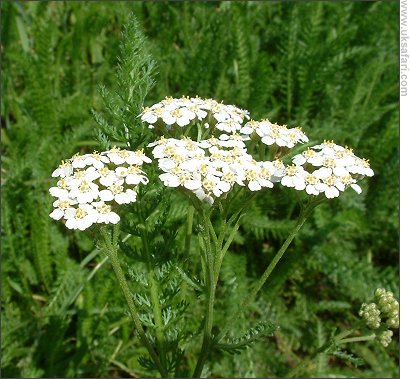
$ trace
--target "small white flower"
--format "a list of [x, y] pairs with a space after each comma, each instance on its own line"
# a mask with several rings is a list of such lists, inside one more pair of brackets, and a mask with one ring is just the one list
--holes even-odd
[[131, 165], [136, 165], [140, 166], [144, 163], [151, 163], [152, 161], [151, 159], [144, 154], [144, 150], [142, 149], [134, 152], [130, 152], [130, 153], [125, 159], [126, 162]]
[[314, 166], [321, 166], [323, 163], [323, 156], [311, 149], [309, 148], [306, 150], [301, 154], [296, 155], [292, 158], [292, 162], [296, 165], [302, 165], [306, 163], [310, 163]]
[[99, 174], [100, 174], [99, 181], [103, 186], [108, 187], [115, 183], [118, 179], [117, 175], [116, 175], [115, 171], [111, 170], [106, 166], [104, 166], [98, 170]]
[[116, 147], [113, 147], [112, 149], [107, 152], [104, 152], [110, 160], [110, 161], [116, 165], [119, 165], [125, 163], [127, 158], [131, 157], [131, 152], [126, 150], [122, 150]]
[[292, 165], [287, 167], [286, 168], [285, 175], [281, 180], [281, 184], [287, 187], [292, 187], [296, 189], [297, 190], [304, 190], [306, 186], [305, 182], [305, 178], [307, 173], [303, 168], [302, 166], [298, 166]]
[[79, 180], [74, 186], [70, 186], [69, 197], [76, 200], [80, 203], [90, 203], [98, 197], [99, 193], [99, 189], [98, 185], [86, 179]]
[[[347, 188], [350, 187], [359, 194], [363, 191], [356, 182], [364, 176], [372, 176], [374, 173], [367, 160], [361, 159], [355, 156], [350, 148], [341, 146], [336, 144], [332, 141], [325, 140], [322, 144], [314, 146], [310, 150], [309, 148], [304, 152], [293, 157], [292, 162], [300, 167], [304, 164], [308, 169], [312, 167], [319, 167], [311, 173], [307, 173], [305, 177], [307, 193], [313, 195], [324, 192], [326, 197], [331, 198], [336, 197]], [[285, 179], [286, 183], [290, 179]]]
[[58, 168], [52, 172], [52, 177], [59, 177], [64, 178], [68, 176], [72, 175], [73, 171], [73, 167], [70, 161], [62, 161]]
[[123, 181], [118, 181], [120, 182], [115, 183], [109, 187], [105, 190], [100, 191], [99, 196], [101, 200], [105, 202], [114, 200], [117, 204], [127, 204], [133, 202], [135, 202], [136, 198], [136, 193], [130, 189], [126, 189], [124, 192]]
[[143, 174], [145, 174], [139, 167], [135, 165], [136, 166], [129, 166], [127, 171], [127, 175], [125, 179], [125, 182], [130, 185], [136, 185], [141, 183], [145, 185], [149, 182], [148, 178]]
[[160, 175], [159, 177], [161, 181], [163, 181], [164, 185], [170, 187], [177, 187], [182, 186], [190, 190], [198, 189], [201, 185], [201, 181], [195, 180], [190, 172], [183, 170], [179, 167], [176, 167], [170, 171]]
[[73, 167], [78, 169], [85, 168], [87, 164], [86, 163], [86, 158], [83, 156], [81, 156], [77, 154], [70, 159]]
[[55, 209], [51, 212], [49, 216], [54, 219], [57, 220], [61, 219], [65, 214], [65, 211], [69, 209], [73, 205], [77, 203], [73, 200], [68, 198], [64, 199], [59, 199], [54, 202], [53, 205], [56, 209]]
[[317, 196], [323, 189], [321, 186], [319, 179], [316, 175], [307, 173], [305, 177], [306, 187], [306, 192], [307, 194]]
[[108, 157], [102, 155], [97, 152], [92, 153], [94, 154], [86, 154], [83, 158], [84, 163], [89, 166], [93, 166], [97, 170], [103, 167], [105, 163], [106, 164], [110, 162], [108, 158]]
[[84, 230], [92, 225], [92, 224], [97, 222], [98, 218], [98, 213], [96, 209], [90, 204], [79, 204], [77, 209], [73, 208], [68, 208], [65, 212], [64, 218], [66, 219], [66, 227], [70, 229], [75, 229]]
[[116, 224], [120, 221], [120, 217], [116, 213], [111, 210], [111, 206], [101, 201], [99, 202], [93, 202], [92, 204], [95, 208], [98, 213], [97, 221], [95, 222], [108, 224], [109, 223]]
[[188, 125], [196, 116], [194, 112], [193, 112], [187, 108], [178, 108], [169, 112], [165, 112], [164, 111], [163, 120], [167, 125], [171, 125], [175, 124], [175, 123], [181, 127]]
[[52, 196], [60, 198], [60, 199], [67, 198], [69, 193], [68, 189], [69, 189], [70, 178], [66, 178], [61, 178], [57, 183], [57, 187], [50, 187], [49, 192]]
[[160, 117], [161, 119], [164, 113], [164, 109], [162, 108], [162, 104], [156, 104], [149, 108], [148, 107], [144, 109], [140, 116], [141, 116], [141, 120], [150, 124], [153, 124], [157, 122]]
[[331, 175], [324, 179], [323, 178], [323, 182], [316, 185], [320, 190], [320, 192], [324, 192], [326, 197], [330, 199], [334, 198], [339, 196], [339, 190], [337, 187], [337, 180], [335, 176]]

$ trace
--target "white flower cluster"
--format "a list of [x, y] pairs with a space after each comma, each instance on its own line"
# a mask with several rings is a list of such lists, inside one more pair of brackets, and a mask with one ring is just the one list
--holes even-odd
[[308, 142], [308, 138], [300, 128], [293, 128], [289, 129], [284, 125], [274, 124], [267, 120], [258, 121], [250, 120], [240, 129], [240, 133], [248, 135], [258, 135], [261, 139], [262, 143], [269, 146], [274, 145], [281, 147], [293, 148], [298, 143], [303, 143]]
[[281, 184], [287, 187], [292, 187], [298, 190], [304, 190], [310, 195], [318, 195], [323, 192], [327, 198], [334, 198], [339, 196], [346, 188], [350, 187], [360, 194], [362, 189], [355, 183], [365, 176], [373, 176], [374, 172], [370, 167], [368, 161], [360, 158], [353, 154], [352, 150], [335, 144], [333, 141], [325, 141], [321, 144], [305, 150], [302, 154], [295, 155], [292, 160], [293, 164], [286, 167], [286, 172], [284, 176], [281, 180]]
[[[162, 121], [168, 129], [174, 126], [185, 127], [193, 121], [197, 120], [201, 121], [206, 119], [209, 114], [215, 123], [215, 128], [221, 131], [230, 133], [235, 132], [240, 130], [245, 119], [249, 119], [249, 112], [232, 105], [226, 105], [218, 102], [212, 99], [203, 99], [199, 97], [191, 98], [187, 97], [177, 98], [168, 97], [160, 102], [144, 109], [140, 115], [142, 121], [147, 122], [150, 128], [154, 128], [154, 124]], [[205, 123], [205, 128], [209, 127], [209, 123]]]
[[49, 188], [50, 194], [58, 199], [53, 202], [54, 210], [49, 216], [56, 220], [64, 219], [67, 228], [84, 230], [95, 223], [115, 224], [121, 219], [112, 209], [112, 205], [119, 204], [128, 204], [136, 201], [136, 193], [132, 188], [139, 184], [147, 185], [148, 179], [140, 168], [145, 163], [150, 163], [151, 159], [146, 156], [142, 150], [136, 151], [122, 150], [116, 147], [112, 149], [101, 153], [94, 152], [93, 154], [77, 155], [68, 160], [62, 162], [60, 166], [52, 173], [52, 177], [59, 177], [57, 186]]
[[212, 138], [197, 142], [185, 137], [185, 139], [163, 138], [147, 146], [153, 147], [153, 155], [158, 161], [159, 167], [164, 173], [159, 176], [164, 185], [170, 187], [183, 187], [191, 191], [200, 199], [212, 204], [215, 199], [230, 191], [235, 184], [246, 186], [252, 191], [256, 191], [266, 187], [273, 188], [273, 183], [278, 182], [284, 174], [285, 165], [280, 160], [261, 162], [255, 161], [251, 155], [247, 153], [242, 137], [234, 133], [230, 135], [223, 134], [218, 138]]

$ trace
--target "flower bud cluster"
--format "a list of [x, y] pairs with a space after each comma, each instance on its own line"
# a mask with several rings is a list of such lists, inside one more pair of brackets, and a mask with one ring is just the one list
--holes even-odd
[[389, 328], [395, 329], [399, 327], [399, 302], [394, 297], [393, 293], [382, 288], [377, 288], [374, 297], [374, 302], [367, 304], [363, 303], [359, 312], [359, 316], [363, 318], [369, 328], [374, 329], [380, 329], [377, 335], [378, 340], [385, 348], [389, 345], [392, 339], [393, 333]]
[[363, 318], [369, 328], [373, 329], [377, 329], [380, 327], [381, 323], [380, 311], [375, 303], [372, 303], [368, 304], [364, 303], [364, 305], [363, 303], [359, 312], [359, 316]]
[[387, 347], [391, 342], [392, 340], [393, 332], [390, 330], [386, 330], [378, 335], [377, 337], [380, 343], [383, 347]]
[[235, 184], [248, 187], [252, 191], [257, 191], [265, 187], [272, 188], [274, 183], [279, 181], [284, 173], [284, 165], [280, 160], [261, 162], [255, 161], [251, 155], [247, 153], [242, 137], [236, 134], [222, 135], [218, 138], [212, 138], [196, 142], [186, 137], [182, 139], [163, 138], [147, 146], [153, 147], [153, 155], [158, 161], [159, 168], [164, 172], [159, 177], [165, 186], [172, 187], [182, 187], [191, 191], [200, 199], [212, 204], [216, 198], [220, 197], [229, 192]]
[[393, 292], [387, 291], [383, 288], [378, 288], [375, 292], [375, 297], [377, 301], [380, 310], [383, 316], [387, 319], [386, 322], [387, 326], [395, 329], [399, 327], [399, 303], [394, 297]]
[[52, 177], [59, 178], [57, 185], [49, 189], [50, 194], [57, 198], [53, 203], [54, 209], [49, 216], [56, 220], [63, 219], [67, 228], [83, 230], [96, 223], [115, 224], [121, 219], [112, 209], [119, 204], [128, 204], [136, 201], [136, 192], [132, 189], [139, 184], [147, 185], [148, 179], [141, 169], [142, 164], [152, 162], [142, 151], [131, 151], [115, 148], [101, 153], [96, 152], [92, 154], [76, 155], [70, 159], [62, 162], [58, 168], [52, 173]]
[[356, 182], [365, 176], [373, 176], [374, 172], [370, 167], [368, 161], [357, 157], [349, 148], [340, 146], [330, 141], [325, 141], [321, 144], [309, 148], [300, 154], [295, 155], [292, 160], [293, 164], [286, 167], [286, 175], [281, 179], [281, 184], [287, 187], [291, 187], [297, 190], [305, 190], [307, 194], [315, 196], [324, 193], [327, 198], [334, 198], [339, 196], [345, 190], [350, 187], [360, 194], [362, 190]]

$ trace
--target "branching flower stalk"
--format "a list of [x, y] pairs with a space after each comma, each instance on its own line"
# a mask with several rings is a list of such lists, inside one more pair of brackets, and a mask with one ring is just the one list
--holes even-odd
[[[299, 231], [316, 206], [323, 202], [324, 198], [318, 198], [320, 199], [310, 200], [302, 209], [298, 221], [281, 247], [274, 257], [269, 265], [258, 281], [256, 282], [252, 291], [242, 302], [235, 313], [229, 318], [224, 326], [218, 334], [212, 338], [210, 342], [204, 335], [204, 340], [196, 368], [193, 374], [193, 377], [200, 377], [202, 371], [208, 355], [213, 347], [225, 336], [229, 329], [254, 299], [257, 294], [266, 282], [276, 266]], [[226, 246], [214, 255], [217, 257], [216, 273], [215, 290], [224, 253], [226, 252], [233, 238], [239, 227], [239, 221], [241, 217], [240, 215], [227, 242]], [[217, 247], [221, 248], [220, 244], [216, 244]], [[223, 226], [223, 232], [225, 229]]]

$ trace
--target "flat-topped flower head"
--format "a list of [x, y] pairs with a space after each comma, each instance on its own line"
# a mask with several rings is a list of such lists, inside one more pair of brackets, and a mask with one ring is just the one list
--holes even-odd
[[142, 121], [149, 124], [149, 128], [153, 129], [157, 128], [162, 131], [164, 127], [168, 132], [187, 127], [196, 122], [202, 123], [206, 118], [209, 121], [203, 123], [204, 129], [209, 128], [211, 123], [214, 129], [220, 132], [233, 133], [239, 131], [242, 127], [243, 122], [249, 118], [249, 112], [233, 105], [227, 105], [216, 101], [212, 99], [203, 99], [199, 97], [188, 97], [176, 98], [168, 97], [158, 103], [144, 109], [140, 115]]
[[[365, 176], [373, 176], [374, 174], [367, 160], [362, 159], [356, 156], [350, 148], [338, 145], [332, 141], [325, 140], [322, 144], [316, 145], [306, 150], [300, 154], [295, 155], [292, 159], [293, 165], [306, 171], [305, 180], [305, 188], [301, 184], [299, 189], [306, 189], [307, 194], [316, 196], [323, 192], [327, 198], [334, 198], [339, 196], [345, 190], [350, 187], [360, 194], [362, 191], [357, 182]], [[290, 179], [284, 178], [285, 183], [290, 182]], [[293, 168], [289, 170], [297, 170]]]
[[236, 185], [247, 187], [252, 191], [257, 191], [263, 188], [272, 188], [274, 183], [279, 181], [284, 173], [284, 164], [278, 160], [274, 162], [258, 162], [247, 152], [244, 142], [247, 138], [235, 133], [231, 135], [223, 134], [218, 138], [213, 136], [208, 139], [200, 141], [193, 141], [189, 138], [178, 139], [172, 138], [163, 138], [148, 145], [153, 148], [152, 152], [154, 157], [158, 160], [158, 166], [163, 173], [158, 177], [164, 185], [175, 188], [179, 187], [191, 191], [200, 199], [211, 204], [219, 197], [227, 193]]
[[49, 191], [51, 195], [57, 198], [53, 203], [54, 210], [50, 213], [50, 217], [57, 220], [62, 219], [68, 228], [84, 230], [93, 224], [104, 223], [115, 223], [119, 222], [119, 216], [111, 209], [121, 204], [128, 204], [136, 201], [136, 192], [132, 189], [137, 185], [144, 185], [148, 184], [148, 178], [142, 168], [143, 164], [150, 163], [151, 159], [144, 154], [143, 150], [129, 151], [115, 147], [110, 150], [101, 153], [95, 152], [91, 154], [81, 155], [77, 154], [70, 159], [64, 162], [53, 172], [52, 176], [61, 178], [57, 181], [57, 186], [51, 187]]

